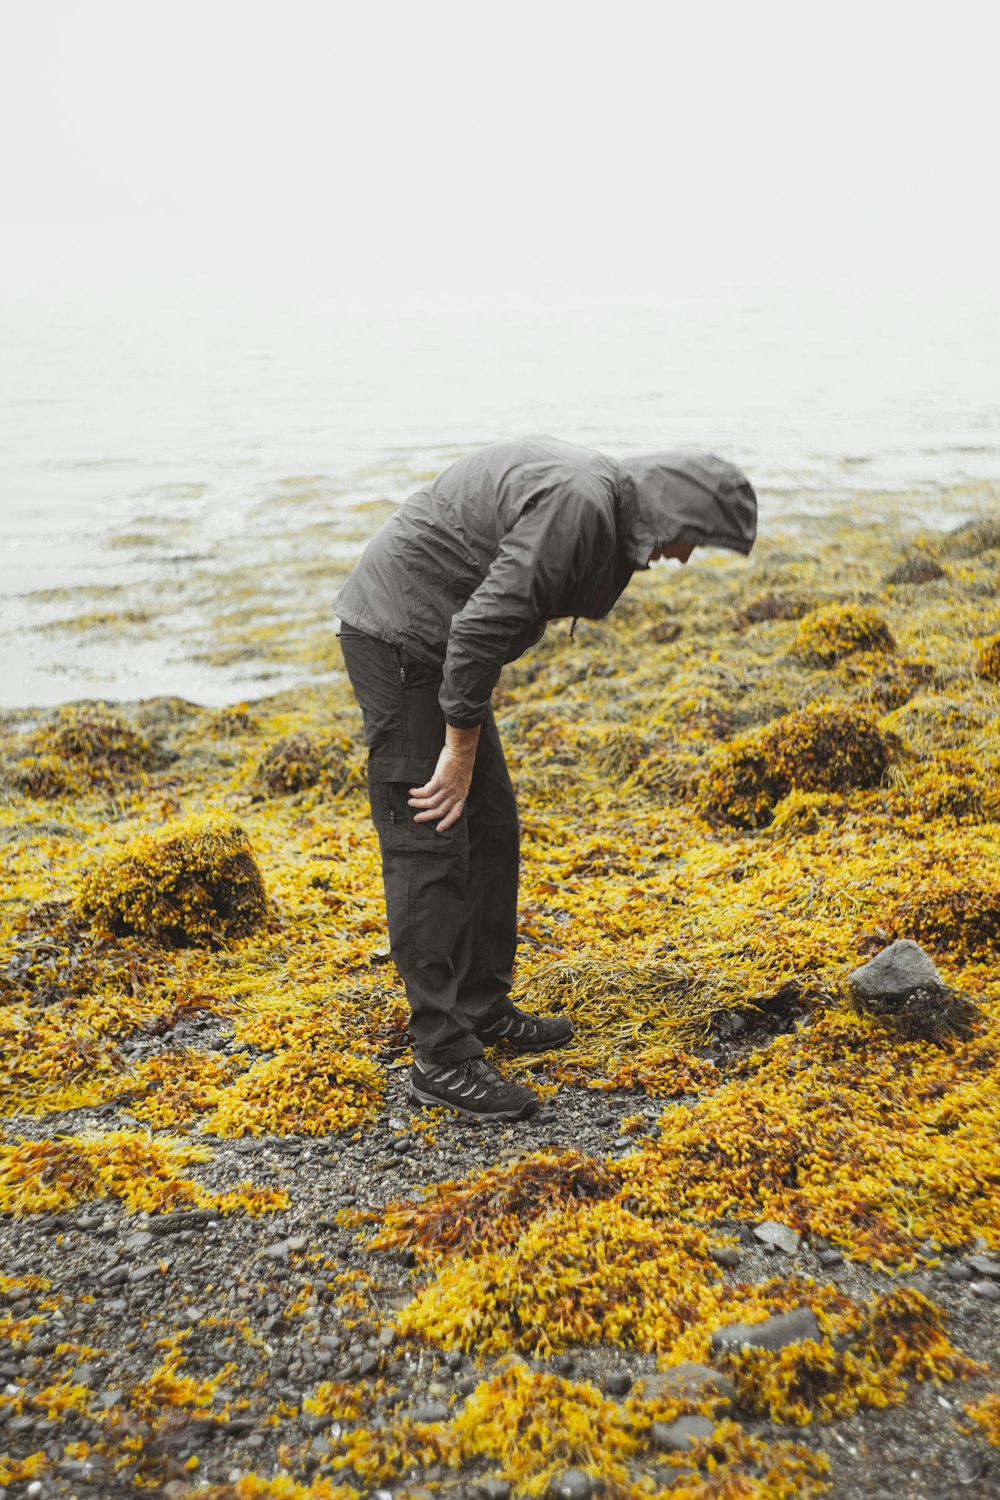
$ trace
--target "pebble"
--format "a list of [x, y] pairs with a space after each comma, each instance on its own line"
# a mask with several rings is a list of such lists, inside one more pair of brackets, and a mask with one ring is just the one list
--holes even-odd
[[264, 1247], [259, 1256], [277, 1260], [287, 1260], [289, 1257], [289, 1242], [286, 1238]]
[[146, 1248], [153, 1241], [153, 1235], [148, 1231], [140, 1231], [130, 1235], [124, 1242], [124, 1250], [129, 1251], [138, 1251]]
[[616, 1118], [614, 1114], [606, 1113], [596, 1117], [595, 1122], [596, 1126], [603, 1128], [611, 1127], [616, 1124]]
[[128, 1278], [131, 1283], [140, 1282], [160, 1273], [160, 1265], [155, 1262], [148, 1262], [132, 1267], [128, 1272]]
[[435, 1423], [448, 1420], [448, 1408], [441, 1402], [430, 1402], [412, 1409], [406, 1414], [413, 1422], [430, 1423]]
[[740, 1252], [736, 1247], [724, 1246], [717, 1246], [710, 1249], [711, 1259], [719, 1266], [732, 1269], [738, 1267], [741, 1261]]
[[831, 1268], [843, 1264], [843, 1257], [842, 1253], [832, 1248], [828, 1248], [820, 1251], [818, 1257], [820, 1264], [827, 1268]]
[[984, 1255], [976, 1254], [968, 1258], [966, 1263], [970, 1270], [980, 1276], [996, 1279], [1000, 1279], [1000, 1260]]
[[995, 1303], [1000, 1303], [1000, 1285], [990, 1279], [970, 1282], [970, 1289], [974, 1295]]
[[633, 1383], [631, 1374], [626, 1371], [613, 1371], [605, 1378], [605, 1388], [610, 1395], [617, 1396], [622, 1396], [628, 1393]]
[[968, 1265], [960, 1262], [951, 1262], [946, 1269], [946, 1276], [952, 1281], [958, 1283], [969, 1282], [974, 1279], [974, 1272]]
[[289, 1251], [294, 1252], [300, 1252], [306, 1249], [308, 1241], [306, 1236], [302, 1235], [297, 1235], [289, 1238], [286, 1243]]
[[765, 1220], [753, 1229], [753, 1236], [768, 1248], [773, 1248], [792, 1255], [799, 1247], [800, 1237], [792, 1228], [778, 1221]]
[[549, 1493], [553, 1500], [588, 1500], [592, 1492], [592, 1482], [589, 1475], [578, 1469], [569, 1469], [553, 1478], [549, 1486]]
[[477, 1488], [482, 1500], [509, 1500], [511, 1493], [511, 1486], [508, 1481], [498, 1478], [485, 1478], [479, 1481]]
[[663, 1372], [645, 1378], [645, 1398], [687, 1396], [700, 1400], [709, 1395], [717, 1395], [731, 1403], [736, 1397], [736, 1387], [730, 1378], [713, 1367], [690, 1361], [683, 1361]]
[[567, 1375], [572, 1373], [575, 1368], [576, 1363], [572, 1356], [567, 1353], [559, 1353], [553, 1356], [552, 1361], [553, 1366], [560, 1374]]

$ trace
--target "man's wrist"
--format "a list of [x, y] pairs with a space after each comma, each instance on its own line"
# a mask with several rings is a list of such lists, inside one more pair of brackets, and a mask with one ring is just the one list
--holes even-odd
[[449, 753], [464, 758], [474, 757], [480, 733], [480, 725], [459, 728], [449, 723], [446, 727], [445, 747]]

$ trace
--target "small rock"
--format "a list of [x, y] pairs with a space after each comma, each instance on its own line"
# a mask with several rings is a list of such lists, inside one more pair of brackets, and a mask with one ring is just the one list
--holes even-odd
[[996, 1279], [1000, 1279], [1000, 1260], [984, 1255], [978, 1254], [969, 1256], [966, 1263], [970, 1270], [980, 1276]]
[[756, 1226], [753, 1231], [754, 1237], [768, 1248], [773, 1248], [792, 1255], [799, 1247], [800, 1239], [798, 1233], [786, 1225], [777, 1221], [767, 1220]]
[[159, 1274], [160, 1270], [159, 1264], [155, 1262], [142, 1263], [131, 1268], [128, 1273], [128, 1278], [130, 1282], [134, 1283], [142, 1281]]
[[820, 1264], [829, 1269], [843, 1264], [843, 1257], [842, 1253], [832, 1248], [828, 1248], [820, 1251], [818, 1257]]
[[575, 1361], [570, 1354], [563, 1352], [553, 1356], [552, 1361], [552, 1365], [560, 1374], [567, 1375], [572, 1373], [575, 1368]]
[[653, 1446], [661, 1451], [684, 1452], [698, 1442], [709, 1438], [713, 1435], [715, 1425], [710, 1419], [697, 1415], [685, 1415], [672, 1422], [654, 1422], [649, 1430]]
[[129, 1236], [124, 1243], [124, 1250], [133, 1252], [143, 1250], [152, 1242], [153, 1236], [149, 1231], [139, 1231]]
[[622, 1396], [628, 1393], [633, 1383], [631, 1374], [626, 1371], [613, 1371], [605, 1378], [605, 1388], [610, 1395], [617, 1396]]
[[905, 1284], [911, 1289], [916, 1291], [928, 1299], [933, 1299], [934, 1291], [933, 1284], [928, 1277], [917, 1274], [910, 1277]]
[[289, 1242], [286, 1238], [264, 1247], [260, 1252], [260, 1256], [276, 1260], [288, 1260], [289, 1256]]
[[468, 1374], [465, 1374], [458, 1377], [455, 1382], [455, 1388], [459, 1395], [465, 1397], [471, 1394], [477, 1389], [479, 1382], [476, 1377]]
[[957, 1483], [964, 1485], [974, 1484], [979, 1479], [983, 1471], [983, 1461], [977, 1453], [967, 1452], [958, 1456], [955, 1468]]
[[616, 1124], [616, 1117], [612, 1114], [606, 1113], [596, 1117], [595, 1121], [595, 1125], [602, 1128], [606, 1128]]
[[569, 1469], [553, 1478], [549, 1486], [549, 1493], [553, 1500], [588, 1500], [592, 1492], [592, 1482], [589, 1475], [578, 1469]]
[[289, 1238], [286, 1243], [289, 1251], [298, 1252], [305, 1250], [308, 1242], [307, 1237], [303, 1235], [297, 1235]]
[[358, 1374], [363, 1378], [370, 1376], [377, 1373], [380, 1367], [380, 1359], [376, 1354], [369, 1352], [362, 1355], [358, 1361]]
[[477, 1486], [478, 1494], [485, 1500], [509, 1500], [511, 1493], [511, 1486], [508, 1481], [493, 1477], [480, 1480]]
[[645, 1395], [647, 1399], [660, 1396], [675, 1397], [679, 1395], [694, 1397], [698, 1401], [710, 1396], [718, 1396], [730, 1403], [736, 1398], [736, 1387], [729, 1377], [711, 1367], [690, 1361], [683, 1361], [662, 1372], [648, 1377], [645, 1382]]
[[970, 1282], [970, 1290], [976, 1296], [995, 1303], [1000, 1303], [1000, 1285], [990, 1279]]
[[947, 1266], [945, 1275], [952, 1281], [960, 1283], [965, 1282], [971, 1282], [974, 1278], [974, 1273], [969, 1266], [960, 1262], [952, 1262]]
[[448, 1408], [441, 1402], [429, 1402], [412, 1409], [406, 1414], [412, 1422], [435, 1423], [448, 1420]]
[[732, 1269], [740, 1266], [741, 1258], [738, 1248], [729, 1246], [717, 1246], [710, 1249], [711, 1259], [719, 1266]]
[[777, 1350], [804, 1340], [820, 1341], [820, 1333], [815, 1315], [809, 1307], [800, 1307], [785, 1313], [773, 1316], [757, 1324], [740, 1323], [716, 1330], [712, 1335], [711, 1344], [713, 1351], [746, 1345], [772, 1350]]

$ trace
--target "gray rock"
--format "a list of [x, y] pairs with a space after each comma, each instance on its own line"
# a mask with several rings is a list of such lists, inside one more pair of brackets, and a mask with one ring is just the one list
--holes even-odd
[[754, 1237], [768, 1248], [773, 1248], [792, 1255], [799, 1247], [800, 1237], [797, 1232], [781, 1222], [768, 1220], [756, 1226], [753, 1231]]
[[980, 1276], [996, 1279], [1000, 1279], [1000, 1260], [984, 1255], [978, 1254], [969, 1256], [966, 1263], [970, 1270]]
[[423, 1423], [435, 1423], [448, 1420], [449, 1413], [447, 1408], [442, 1402], [429, 1402], [412, 1409], [406, 1414], [411, 1421]]
[[828, 1248], [820, 1251], [818, 1257], [820, 1264], [827, 1268], [832, 1268], [843, 1264], [843, 1255], [838, 1251], [832, 1248]]
[[662, 1451], [685, 1452], [698, 1442], [710, 1438], [715, 1430], [713, 1420], [697, 1415], [685, 1415], [669, 1423], [656, 1421], [651, 1425], [650, 1434], [653, 1446]]
[[549, 1486], [549, 1493], [553, 1500], [589, 1500], [593, 1488], [590, 1476], [580, 1469], [569, 1469], [553, 1478]]
[[727, 1246], [718, 1246], [710, 1248], [710, 1257], [720, 1267], [733, 1269], [739, 1267], [741, 1259], [739, 1250], [735, 1247]]
[[740, 1323], [716, 1330], [712, 1337], [711, 1344], [713, 1351], [745, 1345], [772, 1350], [777, 1350], [797, 1342], [820, 1339], [819, 1327], [814, 1313], [809, 1307], [800, 1307], [783, 1314], [776, 1315], [760, 1323], [752, 1324]]
[[970, 1289], [974, 1295], [995, 1303], [1000, 1303], [1000, 1285], [992, 1280], [979, 1280], [970, 1283]]
[[289, 1251], [300, 1252], [306, 1248], [308, 1241], [306, 1236], [303, 1235], [291, 1236], [287, 1241], [287, 1246]]
[[689, 1396], [699, 1400], [716, 1394], [731, 1403], [736, 1397], [736, 1387], [729, 1377], [711, 1367], [690, 1361], [684, 1361], [646, 1379], [645, 1386], [646, 1397], [657, 1396]]
[[153, 1241], [153, 1235], [147, 1231], [139, 1231], [130, 1235], [126, 1240], [123, 1247], [125, 1251], [135, 1252], [146, 1248]]
[[511, 1493], [511, 1486], [508, 1481], [498, 1478], [491, 1477], [480, 1480], [477, 1486], [478, 1494], [485, 1500], [509, 1500]]
[[289, 1243], [287, 1239], [283, 1239], [266, 1246], [259, 1252], [261, 1258], [268, 1258], [281, 1261], [286, 1261], [289, 1257]]
[[900, 939], [890, 945], [868, 962], [848, 975], [847, 984], [860, 1001], [878, 1001], [886, 998], [905, 995], [921, 989], [943, 991], [945, 985], [934, 963], [917, 943], [909, 939]]
[[128, 1273], [128, 1280], [133, 1283], [143, 1281], [160, 1273], [159, 1263], [154, 1262], [148, 1262], [131, 1267]]
[[605, 1389], [613, 1396], [622, 1396], [628, 1393], [632, 1386], [632, 1376], [626, 1371], [612, 1371], [605, 1379]]

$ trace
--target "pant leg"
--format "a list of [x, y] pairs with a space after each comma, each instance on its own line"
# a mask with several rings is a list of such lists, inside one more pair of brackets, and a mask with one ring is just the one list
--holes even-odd
[[469, 854], [466, 908], [454, 955], [457, 984], [457, 1005], [461, 1014], [474, 1026], [498, 1000], [504, 999], [511, 989], [517, 940], [517, 914], [519, 863], [519, 828], [516, 802], [495, 720], [491, 711], [482, 725], [468, 801]]
[[404, 658], [398, 648], [370, 637], [342, 633], [341, 642], [348, 674], [362, 710], [369, 749], [368, 780], [372, 816], [380, 841], [391, 954], [405, 986], [411, 1013], [410, 1030], [421, 1059], [437, 1064], [482, 1055], [482, 1046], [458, 1004], [458, 985], [454, 957], [460, 934], [468, 922], [469, 866], [469, 825], [467, 809], [446, 833], [439, 833], [433, 823], [416, 823], [408, 801], [410, 788], [425, 784], [431, 777], [445, 738], [445, 725], [438, 701], [440, 673]]

